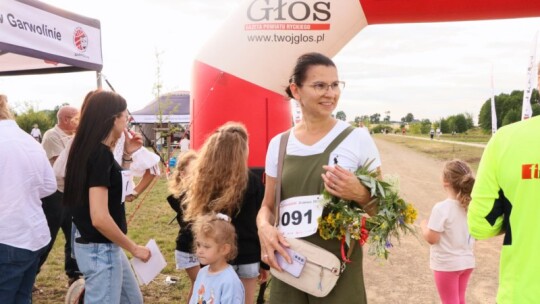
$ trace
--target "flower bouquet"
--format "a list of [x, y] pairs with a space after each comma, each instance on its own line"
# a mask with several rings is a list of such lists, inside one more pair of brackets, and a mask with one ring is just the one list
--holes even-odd
[[417, 216], [417, 211], [412, 204], [405, 202], [398, 194], [397, 178], [394, 182], [379, 180], [377, 172], [369, 169], [373, 161], [372, 159], [359, 168], [355, 173], [360, 182], [370, 190], [372, 200], [366, 206], [376, 205], [378, 209], [377, 214], [371, 216], [355, 202], [341, 199], [332, 195], [325, 190], [323, 192], [325, 211], [319, 219], [319, 234], [324, 239], [331, 239], [335, 238], [342, 241], [342, 259], [347, 262], [344, 250], [345, 243], [351, 244], [356, 239], [362, 245], [369, 243], [368, 254], [387, 259], [389, 254], [389, 248], [393, 247], [393, 238], [400, 240], [400, 236], [409, 232], [416, 233], [413, 224]]

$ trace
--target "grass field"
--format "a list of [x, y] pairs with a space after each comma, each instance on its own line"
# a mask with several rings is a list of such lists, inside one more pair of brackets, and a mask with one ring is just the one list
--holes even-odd
[[[484, 131], [477, 127], [467, 131], [466, 133], [461, 133], [453, 135], [451, 134], [442, 134], [439, 138], [443, 140], [463, 142], [480, 143], [486, 144], [492, 136], [489, 134], [485, 134]], [[428, 134], [409, 134], [412, 136], [429, 138], [431, 136]]]
[[[128, 221], [138, 207], [132, 220], [128, 225], [128, 234], [136, 243], [145, 244], [151, 238], [155, 239], [165, 257], [168, 265], [156, 279], [147, 286], [141, 287], [146, 303], [186, 303], [190, 284], [185, 272], [176, 270], [174, 257], [175, 241], [178, 230], [176, 220], [169, 224], [175, 215], [174, 211], [170, 208], [165, 199], [168, 194], [165, 178], [160, 178], [149, 192], [145, 192], [138, 200], [126, 205]], [[67, 288], [67, 278], [64, 273], [63, 266], [63, 252], [64, 238], [60, 231], [54, 247], [47, 261], [37, 278], [36, 283], [43, 292], [34, 294], [34, 303], [41, 304], [53, 304], [64, 303], [64, 299]], [[407, 136], [393, 136], [375, 135], [380, 139], [395, 142], [442, 160], [457, 158], [467, 161], [476, 171], [483, 149], [456, 144], [452, 144], [435, 141], [418, 140]], [[177, 283], [172, 285], [166, 285], [165, 280], [166, 276], [173, 276], [179, 279]], [[138, 206], [142, 199], [142, 204]]]
[[[425, 141], [427, 140], [416, 139], [410, 136], [387, 136], [377, 133], [376, 138], [400, 144], [412, 149], [431, 156], [437, 159], [444, 160], [450, 160], [456, 158], [461, 159], [469, 163], [476, 173], [481, 156], [483, 152], [483, 148], [474, 147], [463, 145], [456, 143], [454, 144], [442, 142], [435, 140]], [[466, 142], [472, 142], [471, 140]]]

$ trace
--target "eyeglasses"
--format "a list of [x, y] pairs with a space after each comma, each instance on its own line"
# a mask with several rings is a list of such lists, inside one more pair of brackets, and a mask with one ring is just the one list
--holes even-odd
[[316, 82], [308, 86], [312, 87], [317, 93], [321, 94], [325, 94], [328, 90], [330, 88], [335, 92], [340, 92], [345, 86], [345, 82], [341, 81], [337, 81], [330, 84], [323, 82]]

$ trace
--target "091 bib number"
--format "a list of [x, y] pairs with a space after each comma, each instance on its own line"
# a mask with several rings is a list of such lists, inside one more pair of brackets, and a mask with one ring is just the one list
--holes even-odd
[[284, 212], [281, 216], [281, 221], [282, 225], [287, 226], [290, 224], [295, 225], [300, 225], [305, 218], [307, 220], [307, 224], [311, 224], [312, 220], [312, 210], [308, 210], [303, 215], [300, 211], [296, 210], [297, 211], [292, 211], [291, 213], [287, 212]]
[[282, 201], [280, 205], [279, 224], [278, 228], [280, 232], [282, 232], [285, 237], [291, 237], [296, 238], [308, 236], [313, 234], [317, 231], [318, 225], [317, 219], [322, 215], [323, 208], [321, 202], [322, 197], [319, 195], [314, 195], [308, 196], [295, 197]]

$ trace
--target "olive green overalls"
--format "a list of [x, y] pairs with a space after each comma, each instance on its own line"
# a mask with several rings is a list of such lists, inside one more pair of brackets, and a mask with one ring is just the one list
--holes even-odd
[[[357, 246], [350, 258], [351, 262], [347, 264], [334, 289], [325, 298], [318, 298], [305, 293], [275, 278], [271, 280], [270, 304], [300, 304], [327, 303], [331, 304], [362, 303], [367, 303], [363, 278], [362, 247]], [[327, 165], [330, 155], [347, 136], [355, 129], [349, 126], [333, 140], [324, 152], [315, 155], [303, 156], [285, 155], [283, 163], [281, 198], [283, 200], [293, 197], [321, 194], [324, 188], [324, 184], [321, 176], [324, 172], [323, 165]], [[314, 235], [302, 238], [333, 253], [341, 260], [340, 241], [336, 239], [323, 240], [317, 231]]]

